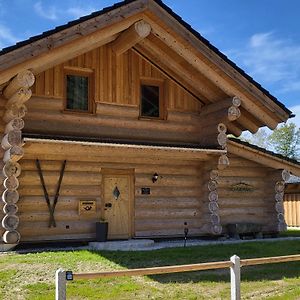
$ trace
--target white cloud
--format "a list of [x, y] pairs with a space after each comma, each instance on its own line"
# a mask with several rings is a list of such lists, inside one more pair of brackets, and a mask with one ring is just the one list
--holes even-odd
[[40, 17], [51, 20], [57, 20], [58, 18], [59, 13], [58, 9], [54, 6], [50, 6], [46, 8], [41, 5], [43, 4], [39, 1], [34, 4], [34, 9], [35, 11]]
[[75, 18], [78, 18], [89, 14], [97, 10], [93, 7], [71, 7], [67, 9], [67, 13], [71, 16]]
[[15, 44], [19, 39], [13, 34], [9, 28], [5, 26], [0, 24], [0, 48], [2, 48], [6, 46], [7, 45]]
[[43, 5], [41, 1], [39, 1], [34, 4], [34, 9], [37, 14], [41, 17], [50, 20], [54, 21], [59, 19], [63, 19], [68, 15], [73, 18], [78, 18], [87, 15], [96, 10], [94, 7], [90, 6], [85, 7], [81, 6], [75, 6], [64, 9], [59, 8], [52, 5], [47, 7]]
[[267, 32], [265, 33], [257, 33], [251, 36], [246, 44], [242, 49], [229, 51], [230, 55], [233, 55], [247, 70], [247, 71], [259, 81], [272, 84], [276, 83], [278, 88], [282, 92], [300, 90], [300, 44], [297, 44], [288, 39], [278, 39], [273, 32]]

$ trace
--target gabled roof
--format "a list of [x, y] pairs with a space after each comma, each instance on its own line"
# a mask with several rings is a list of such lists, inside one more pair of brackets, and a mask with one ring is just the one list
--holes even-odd
[[265, 165], [271, 168], [278, 169], [284, 169], [289, 170], [293, 174], [300, 177], [300, 161], [295, 160], [273, 152], [241, 140], [234, 138], [229, 138], [228, 147], [228, 152], [245, 158], [256, 162], [256, 163]]
[[[159, 41], [175, 53], [185, 61], [185, 67], [190, 66], [192, 76], [206, 79], [220, 91], [216, 90], [216, 94], [221, 93], [225, 97], [237, 96], [241, 98], [245, 117], [243, 122], [238, 120], [234, 126], [242, 130], [248, 129], [246, 124], [250, 123], [258, 127], [266, 125], [273, 129], [281, 122], [286, 120], [293, 115], [288, 109], [251, 77], [237, 66], [215, 47], [211, 44], [160, 0], [126, 0], [109, 7], [50, 30], [10, 47], [3, 49], [0, 53], [0, 87], [23, 69], [32, 69], [34, 73], [39, 73], [61, 62], [63, 57], [67, 55], [71, 58], [116, 39], [118, 35], [140, 19], [147, 19], [153, 27], [153, 40]], [[170, 34], [169, 29], [178, 35], [178, 40], [174, 43]], [[90, 48], [85, 47], [87, 41], [90, 42]], [[211, 99], [213, 103], [219, 100]], [[83, 42], [76, 44], [79, 39]], [[141, 46], [142, 50], [146, 48]], [[185, 51], [183, 55], [181, 50]]]
[[[289, 109], [267, 90], [264, 88], [256, 81], [243, 70], [239, 67], [217, 48], [214, 46], [198, 32], [194, 29], [177, 14], [160, 0], [153, 0], [163, 8], [179, 22], [196, 37], [213, 51], [225, 61], [229, 64], [238, 72], [248, 80], [266, 95], [270, 98], [279, 106], [292, 118], [292, 113]], [[3, 48], [0, 52], [0, 56], [15, 50], [31, 43], [50, 36], [53, 34], [69, 28], [96, 17], [109, 12], [124, 5], [137, 1], [138, 0], [127, 0], [116, 3], [113, 5], [79, 18], [68, 23], [64, 25], [58, 26], [51, 30], [46, 31], [41, 34], [31, 37], [28, 39], [17, 43], [9, 47]]]

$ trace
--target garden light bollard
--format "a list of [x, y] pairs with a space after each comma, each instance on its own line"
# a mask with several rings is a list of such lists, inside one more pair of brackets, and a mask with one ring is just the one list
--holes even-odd
[[63, 269], [59, 269], [56, 271], [55, 280], [56, 291], [55, 294], [55, 300], [66, 300], [66, 273]]
[[233, 255], [230, 259], [230, 261], [234, 264], [230, 267], [231, 287], [231, 300], [239, 300], [241, 299], [240, 286], [241, 281], [240, 270], [240, 257], [236, 256], [238, 255]]

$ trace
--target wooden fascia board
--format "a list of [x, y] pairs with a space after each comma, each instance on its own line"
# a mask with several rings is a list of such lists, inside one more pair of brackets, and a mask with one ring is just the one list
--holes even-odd
[[[115, 39], [117, 34], [131, 26], [134, 23], [142, 19], [142, 12], [147, 8], [148, 0], [140, 0], [121, 7], [66, 29], [53, 34], [47, 37], [43, 38], [17, 49], [0, 56], [0, 85], [8, 81], [20, 71], [26, 69], [31, 69], [35, 74], [43, 71], [61, 62], [65, 59], [70, 59], [102, 45], [110, 42]], [[44, 68], [43, 64], [43, 60], [48, 62]], [[74, 48], [77, 49], [73, 51], [69, 48]]]
[[289, 171], [293, 174], [297, 176], [300, 176], [300, 165], [295, 164], [291, 162], [285, 160], [260, 151], [255, 149], [250, 148], [244, 145], [241, 145], [231, 141], [228, 141], [227, 145], [228, 153], [236, 155], [255, 162], [259, 164], [261, 164], [274, 169], [285, 169]]
[[[254, 97], [259, 101], [261, 105], [267, 107], [271, 113], [275, 114], [280, 121], [286, 121], [289, 117], [288, 113], [286, 112], [280, 107], [271, 99], [250, 82], [246, 78], [240, 74], [230, 65], [220, 58], [220, 56], [203, 43], [181, 24], [175, 19], [171, 17], [169, 13], [153, 1], [149, 1], [149, 9], [145, 12], [150, 19], [154, 16], [154, 19], [158, 17], [170, 28], [176, 32], [179, 36], [195, 49], [205, 56], [210, 62], [216, 66], [232, 80], [242, 87], [242, 89], [246, 91]], [[242, 99], [246, 99], [248, 98], [245, 94]]]
[[63, 154], [68, 155], [70, 152], [70, 147], [72, 147], [72, 153], [76, 153], [77, 156], [84, 155], [98, 157], [111, 157], [112, 159], [121, 155], [122, 157], [145, 158], [159, 158], [172, 160], [176, 159], [187, 160], [205, 161], [214, 156], [219, 156], [226, 153], [226, 150], [201, 149], [170, 147], [135, 145], [130, 145], [97, 143], [73, 141], [49, 140], [29, 138], [24, 139], [25, 144], [24, 148], [27, 153], [35, 154], [37, 155], [50, 153], [54, 155], [59, 154]]

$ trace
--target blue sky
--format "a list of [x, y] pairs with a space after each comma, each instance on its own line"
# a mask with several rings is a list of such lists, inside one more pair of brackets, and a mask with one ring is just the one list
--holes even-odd
[[[296, 113], [297, 117], [293, 119], [300, 127], [300, 20], [299, 16], [300, 8], [300, 0], [294, 0], [285, 1], [279, 0], [253, 0], [249, 1], [233, 0], [165, 0], [164, 2], [219, 49], [288, 107]], [[103, 8], [117, 2], [112, 0], [24, 0], [0, 0], [0, 48], [10, 46], [16, 42], [63, 24], [69, 21]]]

